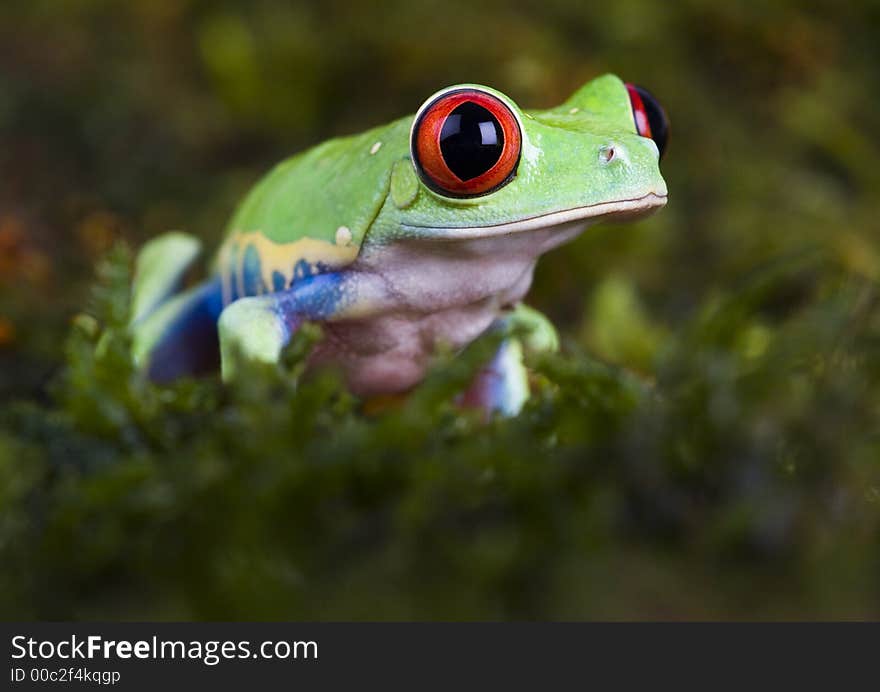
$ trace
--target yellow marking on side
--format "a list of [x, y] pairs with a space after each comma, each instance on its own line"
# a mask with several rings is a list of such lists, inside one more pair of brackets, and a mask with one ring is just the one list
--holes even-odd
[[355, 245], [340, 245], [315, 238], [305, 238], [285, 243], [279, 243], [267, 238], [259, 230], [249, 232], [234, 232], [227, 240], [220, 252], [219, 259], [223, 281], [224, 301], [228, 295], [231, 300], [231, 288], [228, 277], [229, 255], [233, 246], [237, 246], [237, 255], [234, 269], [239, 287], [244, 286], [244, 257], [248, 246], [254, 246], [259, 256], [262, 281], [269, 291], [273, 291], [273, 273], [277, 271], [284, 276], [286, 286], [293, 278], [296, 264], [302, 259], [311, 265], [321, 263], [331, 268], [340, 268], [352, 263], [357, 256], [359, 248]]

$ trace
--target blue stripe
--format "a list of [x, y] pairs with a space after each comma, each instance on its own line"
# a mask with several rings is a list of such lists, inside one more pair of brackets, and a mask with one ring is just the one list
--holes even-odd
[[243, 287], [244, 295], [251, 296], [258, 295], [266, 291], [262, 278], [260, 257], [255, 245], [248, 245], [244, 255], [243, 268]]

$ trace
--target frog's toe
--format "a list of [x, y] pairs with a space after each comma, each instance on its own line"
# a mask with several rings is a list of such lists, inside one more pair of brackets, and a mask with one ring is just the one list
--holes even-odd
[[559, 336], [553, 324], [540, 312], [522, 303], [518, 303], [510, 314], [504, 320], [507, 326], [512, 329], [521, 332], [520, 337], [527, 352], [531, 353], [554, 352], [559, 351]]

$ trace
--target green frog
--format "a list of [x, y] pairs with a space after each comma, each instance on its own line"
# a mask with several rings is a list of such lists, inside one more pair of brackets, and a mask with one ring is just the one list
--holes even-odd
[[474, 84], [453, 85], [430, 96], [416, 113], [357, 135], [333, 139], [281, 162], [252, 188], [233, 215], [207, 281], [181, 291], [182, 278], [201, 250], [197, 238], [181, 233], [168, 233], [146, 244], [137, 258], [133, 291], [133, 357], [158, 382], [220, 369], [225, 380], [236, 378], [239, 357], [275, 364], [294, 333], [306, 322], [320, 323], [323, 334], [310, 356], [311, 365], [331, 363], [340, 368], [351, 391], [363, 397], [403, 393], [422, 380], [439, 343], [459, 350], [489, 329], [506, 329], [507, 338], [462, 398], [463, 402], [505, 415], [516, 415], [529, 394], [523, 351], [557, 349], [558, 337], [548, 320], [522, 302], [531, 284], [537, 258], [601, 221], [627, 220], [648, 215], [666, 204], [667, 188], [658, 167], [668, 136], [668, 119], [656, 99], [644, 89], [607, 74], [588, 82], [557, 108], [539, 111], [524, 110], [498, 90]]

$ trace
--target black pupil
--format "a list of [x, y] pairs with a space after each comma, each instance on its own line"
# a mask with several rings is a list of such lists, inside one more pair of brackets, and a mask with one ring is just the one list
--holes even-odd
[[492, 168], [501, 156], [504, 146], [503, 130], [497, 120], [489, 110], [475, 103], [467, 101], [455, 108], [447, 117], [443, 125], [440, 136], [440, 146], [442, 155], [448, 168], [462, 181], [467, 181], [480, 175]]
[[669, 127], [669, 123], [665, 112], [657, 100], [652, 94], [642, 87], [636, 86], [635, 88], [639, 93], [651, 130], [652, 138], [655, 142], [661, 155], [663, 154], [667, 143]]

